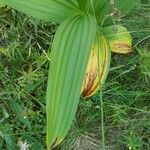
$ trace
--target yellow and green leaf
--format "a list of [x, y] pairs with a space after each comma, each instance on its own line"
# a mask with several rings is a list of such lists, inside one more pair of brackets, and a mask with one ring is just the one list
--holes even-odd
[[103, 29], [102, 32], [106, 38], [107, 40], [110, 45], [111, 51], [114, 52], [123, 54], [130, 53], [133, 51], [132, 48], [132, 38], [130, 33], [125, 27], [118, 25], [114, 26], [109, 26]]
[[93, 95], [101, 88], [104, 83], [107, 76], [110, 65], [111, 54], [109, 46], [106, 41], [105, 37], [98, 37], [98, 38], [94, 45], [93, 46], [87, 68], [85, 76], [84, 83], [83, 81], [82, 93], [84, 97], [89, 97]]

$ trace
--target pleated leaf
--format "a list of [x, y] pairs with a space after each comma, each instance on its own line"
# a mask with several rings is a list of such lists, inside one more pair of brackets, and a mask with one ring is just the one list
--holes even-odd
[[52, 21], [58, 23], [59, 23], [68, 18], [78, 13], [78, 12], [77, 8], [68, 2], [64, 0], [0, 0], [3, 4], [7, 5], [30, 16], [34, 17], [38, 19], [48, 21]]
[[93, 3], [96, 16], [97, 16], [102, 8], [104, 2], [102, 1], [104, 0], [93, 0]]
[[84, 80], [82, 89], [82, 93], [84, 97], [89, 97], [93, 95], [101, 88], [105, 81], [110, 67], [111, 52], [108, 44], [105, 37], [98, 37], [97, 40], [93, 46], [87, 68]]
[[46, 106], [47, 114], [47, 148], [54, 147], [60, 143], [64, 138], [69, 130], [74, 118], [76, 110], [78, 105], [80, 94], [81, 89], [86, 68], [87, 64], [90, 54], [91, 47], [93, 43], [95, 38], [96, 28], [96, 23], [95, 18], [91, 15], [77, 16], [69, 19], [62, 23], [58, 29], [55, 36], [54, 41], [52, 48], [50, 57], [51, 59], [50, 67], [48, 80], [47, 95], [47, 108]]
[[78, 4], [81, 10], [86, 12], [87, 11], [93, 14], [93, 12], [96, 16], [97, 15], [97, 11], [101, 9], [100, 6], [102, 5], [102, 1], [100, 0], [77, 0], [78, 2]]
[[81, 10], [84, 10], [86, 6], [86, 0], [77, 0], [79, 6]]
[[78, 8], [79, 8], [78, 2], [75, 0], [65, 0], [68, 2]]

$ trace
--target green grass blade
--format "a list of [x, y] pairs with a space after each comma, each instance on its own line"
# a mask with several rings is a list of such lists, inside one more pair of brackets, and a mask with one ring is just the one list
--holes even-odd
[[61, 24], [57, 31], [55, 36], [51, 54], [51, 61], [49, 75], [47, 91], [47, 147], [49, 148], [61, 142], [69, 130], [73, 120], [77, 107], [79, 100], [81, 87], [82, 87], [83, 80], [86, 67], [90, 53], [91, 46], [94, 40], [96, 31], [96, 22], [94, 17], [90, 15], [83, 16], [78, 16], [67, 20]]
[[0, 0], [3, 4], [8, 5], [8, 6], [18, 10], [28, 15], [36, 18], [42, 20], [48, 21], [52, 21], [58, 23], [59, 23], [75, 14], [79, 13], [78, 12], [78, 9], [74, 6], [66, 1], [56, 0]]

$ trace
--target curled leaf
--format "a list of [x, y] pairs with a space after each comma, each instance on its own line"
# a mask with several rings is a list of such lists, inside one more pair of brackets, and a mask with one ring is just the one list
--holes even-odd
[[103, 37], [102, 37], [98, 40], [99, 41], [95, 43], [92, 48], [91, 53], [88, 64], [85, 76], [84, 83], [83, 81], [82, 93], [84, 97], [89, 97], [95, 94], [100, 88], [104, 83], [107, 76], [110, 64], [110, 50], [108, 46], [105, 38]]

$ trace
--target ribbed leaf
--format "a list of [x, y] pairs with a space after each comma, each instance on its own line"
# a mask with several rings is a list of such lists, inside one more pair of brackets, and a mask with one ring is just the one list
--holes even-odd
[[118, 53], [120, 53], [124, 54], [132, 52], [132, 38], [128, 30], [124, 27], [120, 25], [115, 25], [117, 26], [111, 26], [105, 27], [102, 31], [103, 35], [104, 34], [107, 39], [107, 40], [110, 45], [111, 51]]
[[81, 10], [83, 11], [87, 11], [93, 14], [93, 13], [97, 16], [99, 14], [99, 10], [100, 11], [103, 4], [103, 1], [101, 0], [77, 0], [78, 2], [78, 4]]
[[77, 0], [78, 2], [78, 4], [81, 10], [84, 11], [88, 10], [89, 9], [90, 11], [91, 7], [91, 0]]
[[81, 10], [84, 10], [86, 6], [86, 0], [77, 0], [79, 6]]
[[53, 45], [52, 47], [50, 68], [48, 80], [47, 95], [47, 148], [53, 147], [60, 143], [63, 140], [71, 126], [79, 101], [80, 93], [87, 64], [89, 58], [91, 46], [92, 46], [95, 37], [96, 27], [96, 22], [94, 17], [90, 15], [83, 16], [77, 16], [73, 18], [67, 20], [61, 24], [57, 31], [55, 36]]
[[102, 1], [104, 0], [93, 0], [93, 3], [96, 16], [98, 15], [102, 8], [104, 2]]
[[78, 8], [79, 8], [78, 2], [75, 0], [65, 0], [68, 2]]
[[60, 0], [0, 0], [2, 3], [20, 11], [27, 14], [28, 15], [36, 18], [42, 20], [40, 19], [47, 21], [53, 21], [57, 23], [59, 23], [75, 14], [79, 13], [78, 12], [77, 8], [72, 5], [66, 1]]
[[102, 4], [103, 4], [101, 0], [77, 0], [81, 10], [90, 12], [91, 13], [97, 16], [98, 13], [101, 9]]
[[101, 88], [104, 83], [108, 73], [110, 66], [111, 52], [109, 46], [106, 41], [106, 38], [104, 37], [98, 37], [97, 40], [93, 46], [90, 57], [87, 68], [83, 84], [82, 91], [84, 97], [89, 97], [93, 95]]

